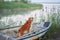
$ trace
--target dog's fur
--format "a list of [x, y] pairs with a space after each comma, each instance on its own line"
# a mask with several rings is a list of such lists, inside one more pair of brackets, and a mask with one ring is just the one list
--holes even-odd
[[29, 34], [29, 31], [31, 26], [32, 20], [33, 22], [33, 17], [30, 17], [26, 22], [24, 25], [22, 25], [21, 29], [20, 27], [16, 36], [16, 38], [17, 38], [21, 36], [23, 36], [23, 35], [26, 30]]

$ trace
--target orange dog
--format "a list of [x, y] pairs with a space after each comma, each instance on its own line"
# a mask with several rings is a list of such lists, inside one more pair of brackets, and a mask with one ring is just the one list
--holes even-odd
[[29, 31], [31, 26], [32, 20], [33, 22], [33, 17], [30, 17], [26, 22], [24, 25], [23, 24], [21, 28], [19, 28], [16, 38], [21, 37], [19, 36], [23, 36], [23, 35], [26, 30], [29, 34]]

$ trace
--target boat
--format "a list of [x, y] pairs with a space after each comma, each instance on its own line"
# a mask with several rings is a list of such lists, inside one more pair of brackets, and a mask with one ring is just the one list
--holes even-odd
[[17, 38], [15, 38], [17, 32], [17, 28], [19, 28], [19, 26], [16, 28], [11, 28], [13, 29], [6, 28], [2, 30], [1, 28], [2, 31], [0, 33], [0, 40], [32, 40], [39, 37], [43, 36], [49, 29], [51, 26], [51, 22], [42, 22], [40, 23], [34, 23], [32, 24], [33, 28], [33, 30], [32, 28], [30, 33], [23, 33], [25, 34], [21, 37]]

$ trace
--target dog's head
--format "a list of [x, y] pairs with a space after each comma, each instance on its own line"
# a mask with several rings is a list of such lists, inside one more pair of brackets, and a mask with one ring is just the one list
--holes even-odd
[[29, 20], [33, 21], [33, 17], [29, 17]]

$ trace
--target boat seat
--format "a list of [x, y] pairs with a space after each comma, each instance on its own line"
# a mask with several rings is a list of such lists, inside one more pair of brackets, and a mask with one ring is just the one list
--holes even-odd
[[46, 27], [48, 27], [50, 23], [51, 22], [45, 22], [43, 26]]

